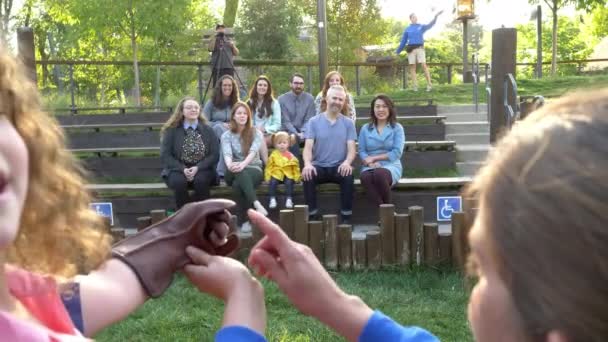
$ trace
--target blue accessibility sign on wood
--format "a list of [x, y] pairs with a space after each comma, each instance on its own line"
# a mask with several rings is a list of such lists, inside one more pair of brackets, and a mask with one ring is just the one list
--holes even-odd
[[454, 212], [458, 212], [462, 211], [462, 200], [461, 196], [438, 196], [436, 200], [437, 202], [437, 221], [451, 221], [452, 213]]
[[108, 202], [99, 202], [95, 203], [91, 203], [90, 206], [97, 214], [103, 217], [107, 217], [110, 218], [110, 225], [112, 226], [114, 225], [113, 216], [113, 210], [112, 203]]

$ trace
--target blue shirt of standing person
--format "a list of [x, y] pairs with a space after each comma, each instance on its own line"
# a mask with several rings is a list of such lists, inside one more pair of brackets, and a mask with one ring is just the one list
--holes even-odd
[[413, 12], [410, 16], [411, 23], [405, 30], [399, 46], [396, 52], [397, 56], [405, 47], [408, 55], [408, 61], [413, 92], [418, 90], [416, 71], [416, 63], [421, 64], [427, 83], [427, 91], [432, 91], [432, 83], [429, 70], [426, 64], [426, 57], [424, 47], [424, 40], [423, 36], [425, 32], [434, 26], [438, 17], [443, 11], [439, 11], [435, 16], [433, 20], [428, 24], [424, 25], [418, 24], [417, 17]]
[[417, 23], [417, 17], [414, 13], [410, 14], [411, 24], [405, 29], [398, 48], [396, 52], [398, 54], [404, 49], [406, 45], [424, 45], [424, 40], [423, 36], [425, 32], [434, 26], [436, 22], [438, 17], [443, 11], [437, 13], [432, 21], [425, 25]]

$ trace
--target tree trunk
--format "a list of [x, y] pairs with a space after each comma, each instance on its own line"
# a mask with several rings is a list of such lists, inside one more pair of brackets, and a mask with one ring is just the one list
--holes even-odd
[[137, 107], [141, 106], [140, 85], [139, 75], [138, 58], [137, 56], [138, 54], [137, 38], [135, 30], [135, 21], [133, 7], [133, 3], [131, 0], [129, 3], [130, 35], [133, 57], [134, 79], [134, 84], [133, 95], [135, 98], [135, 103]]
[[8, 41], [8, 37], [9, 23], [10, 15], [13, 3], [13, 0], [0, 0], [0, 45], [5, 46]]
[[557, 41], [558, 19], [557, 15], [558, 5], [558, 0], [554, 0], [553, 3], [552, 12], [553, 16], [552, 35], [552, 54], [551, 71], [551, 75], [554, 76], [556, 75], [556, 70], [557, 48]]
[[227, 27], [233, 27], [235, 22], [236, 17], [238, 10], [239, 0], [226, 0], [225, 3], [225, 9], [223, 19], [223, 24]]

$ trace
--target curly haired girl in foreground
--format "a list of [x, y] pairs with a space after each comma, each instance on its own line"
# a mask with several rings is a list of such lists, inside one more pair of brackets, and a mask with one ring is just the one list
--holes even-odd
[[[0, 47], [0, 261], [0, 341], [68, 341], [81, 340], [122, 319], [150, 298], [159, 296], [168, 288], [174, 272], [190, 262], [185, 246], [192, 245], [206, 249], [208, 253], [226, 254], [235, 248], [236, 239], [230, 236], [226, 240], [229, 201], [214, 200], [190, 204], [170, 218], [115, 245], [110, 259], [110, 239], [100, 218], [89, 207], [90, 198], [84, 188], [83, 172], [64, 145], [64, 136], [56, 121], [41, 110], [40, 101], [35, 85], [25, 78], [22, 67]], [[251, 277], [221, 289], [226, 292], [237, 287], [244, 296], [241, 303], [255, 297], [246, 294], [260, 291], [260, 284]], [[200, 288], [219, 296], [222, 292], [213, 292], [215, 282], [200, 283], [187, 266], [186, 273]], [[266, 315], [257, 315], [251, 324], [241, 323], [263, 334]], [[236, 262], [223, 264], [222, 273], [243, 273], [244, 267]], [[234, 305], [227, 303], [226, 313], [230, 314]], [[202, 251], [190, 247], [190, 254]], [[223, 325], [230, 325], [231, 321], [226, 319]], [[167, 253], [154, 253], [156, 249]], [[202, 266], [195, 266], [198, 273]]]

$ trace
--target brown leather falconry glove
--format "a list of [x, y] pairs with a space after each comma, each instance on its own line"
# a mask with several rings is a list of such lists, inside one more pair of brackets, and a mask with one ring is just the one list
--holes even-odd
[[168, 288], [173, 278], [173, 274], [191, 261], [185, 252], [186, 247], [190, 245], [195, 246], [212, 255], [228, 255], [237, 249], [239, 244], [238, 237], [234, 234], [228, 234], [226, 243], [221, 246], [216, 246], [211, 242], [210, 235], [216, 227], [227, 226], [230, 219], [227, 209], [234, 206], [234, 202], [227, 200], [211, 199], [205, 201], [187, 204], [173, 215], [147, 228], [142, 231], [115, 244], [112, 249], [112, 256], [122, 261], [134, 270], [147, 294], [152, 297], [158, 297]]

